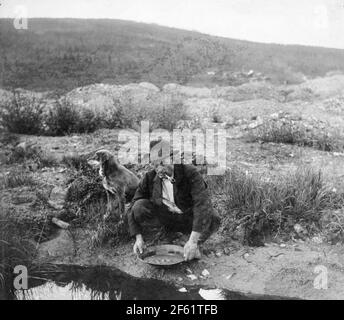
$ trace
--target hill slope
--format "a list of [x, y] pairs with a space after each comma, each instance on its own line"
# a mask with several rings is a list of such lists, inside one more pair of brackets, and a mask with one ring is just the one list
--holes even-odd
[[[76, 87], [98, 82], [121, 83], [148, 81], [160, 86], [170, 82], [189, 84], [193, 83], [209, 85], [214, 84], [227, 85], [236, 84], [231, 77], [223, 77], [224, 72], [247, 71], [251, 69], [269, 76], [273, 82], [298, 82], [304, 74], [309, 77], [323, 76], [330, 71], [337, 70], [344, 71], [344, 50], [270, 44], [262, 44], [216, 37], [194, 32], [147, 24], [116, 20], [43, 19], [29, 19], [29, 30], [15, 30], [11, 19], [0, 19], [0, 86], [7, 88], [18, 87], [35, 90], [58, 89], [69, 90]], [[209, 70], [216, 70], [207, 77]]]

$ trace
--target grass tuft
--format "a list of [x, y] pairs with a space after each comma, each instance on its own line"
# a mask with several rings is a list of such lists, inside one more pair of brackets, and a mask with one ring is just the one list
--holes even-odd
[[321, 173], [310, 168], [302, 167], [286, 175], [268, 178], [246, 172], [236, 166], [221, 176], [212, 176], [207, 178], [208, 185], [222, 217], [222, 231], [231, 233], [238, 227], [245, 228], [244, 242], [250, 242], [251, 234], [268, 235], [276, 235], [290, 232], [296, 223], [305, 224], [309, 229], [320, 228], [320, 219], [323, 210], [340, 208], [343, 204], [343, 195], [334, 192], [326, 186]]
[[29, 268], [36, 254], [36, 250], [32, 241], [31, 232], [30, 230], [19, 229], [17, 223], [13, 220], [9, 211], [1, 208], [0, 219], [0, 295], [0, 299], [9, 299], [13, 294], [12, 280], [13, 274], [13, 268], [17, 265], [23, 265]]
[[25, 172], [20, 171], [20, 172], [16, 171], [12, 171], [5, 175], [2, 180], [2, 188], [6, 189], [7, 188], [14, 188], [24, 186], [31, 186], [33, 187], [37, 185], [37, 184], [32, 175], [32, 174]]

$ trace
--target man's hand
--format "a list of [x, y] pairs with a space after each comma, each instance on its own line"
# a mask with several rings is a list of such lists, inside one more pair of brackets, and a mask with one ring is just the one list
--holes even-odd
[[185, 244], [184, 249], [184, 257], [185, 261], [187, 261], [195, 259], [199, 259], [201, 258], [201, 254], [198, 246], [198, 242], [201, 235], [199, 232], [197, 232], [193, 231], [191, 234], [189, 239], [187, 243]]
[[184, 248], [184, 257], [185, 261], [189, 261], [195, 259], [200, 259], [201, 257], [200, 251], [197, 243], [194, 242], [189, 240], [185, 245]]
[[138, 255], [138, 254], [142, 254], [145, 248], [145, 244], [143, 238], [141, 234], [137, 234], [139, 235], [136, 235], [136, 240], [134, 245], [133, 248], [134, 253]]

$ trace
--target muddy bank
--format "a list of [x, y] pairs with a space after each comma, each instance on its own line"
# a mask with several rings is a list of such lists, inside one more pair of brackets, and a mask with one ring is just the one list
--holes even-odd
[[235, 300], [281, 300], [286, 299], [285, 297], [260, 294], [248, 294], [224, 289], [204, 287], [195, 285], [179, 288], [173, 284], [165, 282], [161, 280], [140, 278], [129, 275], [122, 271], [113, 267], [103, 266], [84, 267], [76, 265], [40, 265], [38, 270], [30, 273], [29, 281], [29, 288], [26, 290], [15, 290], [12, 299], [25, 300], [137, 300]]
[[[186, 286], [207, 286], [248, 293], [293, 297], [305, 299], [344, 299], [344, 249], [341, 245], [333, 246], [308, 242], [291, 242], [284, 244], [271, 243], [259, 248], [244, 247], [234, 242], [227, 242], [217, 238], [212, 238], [203, 249], [204, 253], [202, 259], [167, 268], [149, 266], [138, 260], [132, 252], [132, 242], [115, 247], [105, 247], [92, 250], [87, 243], [87, 234], [84, 230], [72, 236], [66, 231], [61, 231], [57, 238], [40, 245], [38, 262], [43, 262], [86, 265], [105, 265], [115, 267], [133, 276], [143, 279], [151, 278], [166, 281], [174, 285], [179, 289]], [[319, 269], [326, 270], [327, 288], [319, 289], [316, 280], [319, 275]], [[204, 274], [204, 270], [208, 271], [209, 275]]]

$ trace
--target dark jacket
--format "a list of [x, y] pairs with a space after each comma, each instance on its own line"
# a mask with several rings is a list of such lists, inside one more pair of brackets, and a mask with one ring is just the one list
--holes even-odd
[[[183, 212], [185, 214], [193, 215], [192, 231], [203, 232], [204, 225], [208, 225], [214, 213], [206, 183], [201, 175], [193, 165], [174, 164], [174, 176], [175, 182], [173, 186], [174, 192], [174, 199], [175, 203]], [[148, 172], [140, 182], [133, 199], [133, 203], [140, 199], [149, 199], [155, 206], [162, 206], [162, 188], [161, 179], [157, 176], [155, 171], [153, 170]]]

